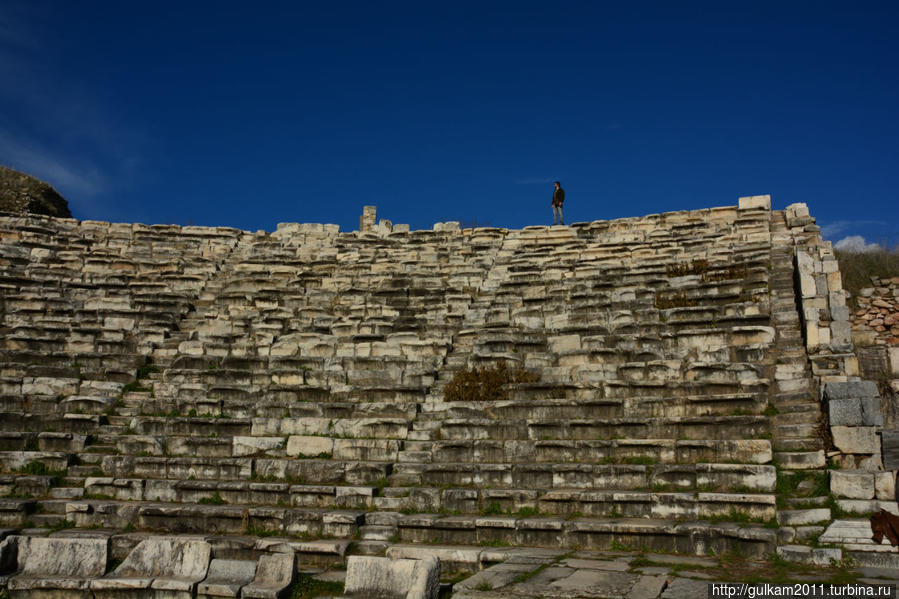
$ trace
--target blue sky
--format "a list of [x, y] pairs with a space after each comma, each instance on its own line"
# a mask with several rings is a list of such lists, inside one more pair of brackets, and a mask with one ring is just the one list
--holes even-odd
[[353, 231], [364, 204], [378, 205], [379, 217], [425, 229], [440, 219], [512, 227], [551, 223], [551, 181], [560, 179], [567, 191], [566, 218], [571, 222], [734, 204], [740, 195], [772, 194], [775, 209], [805, 201], [831, 240], [859, 234], [869, 241], [899, 243], [899, 2], [419, 2], [84, 2], [1, 0], [0, 35], [0, 162], [48, 180], [66, 197], [75, 216], [82, 219], [231, 226], [272, 231], [278, 222], [330, 222]]

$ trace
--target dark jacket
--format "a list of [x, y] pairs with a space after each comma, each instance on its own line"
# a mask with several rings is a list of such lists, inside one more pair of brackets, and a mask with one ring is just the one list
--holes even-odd
[[560, 206], [564, 203], [565, 195], [564, 189], [560, 186], [558, 189], [554, 189], [552, 200], [552, 206]]

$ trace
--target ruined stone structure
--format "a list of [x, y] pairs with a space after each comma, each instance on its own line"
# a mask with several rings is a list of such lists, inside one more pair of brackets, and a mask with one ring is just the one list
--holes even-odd
[[40, 214], [58, 217], [68, 218], [72, 216], [66, 201], [52, 186], [31, 176], [0, 165], [0, 212], [5, 212], [23, 214]]
[[[344, 563], [350, 555], [440, 558], [442, 570], [477, 569], [504, 560], [518, 548], [643, 549], [700, 555], [731, 550], [822, 563], [850, 556], [866, 563], [899, 567], [896, 547], [872, 544], [866, 514], [881, 508], [896, 512], [893, 472], [883, 470], [879, 438], [883, 422], [876, 388], [860, 380], [836, 261], [803, 204], [772, 212], [768, 196], [741, 198], [737, 206], [554, 227], [460, 229], [457, 223], [440, 223], [429, 231], [413, 231], [364, 212], [361, 232], [341, 232], [333, 225], [283, 224], [272, 234], [217, 228], [136, 225], [30, 216], [0, 216], [0, 429], [0, 520], [10, 529], [1, 551], [11, 589], [56, 584], [40, 573], [70, 568], [86, 593], [109, 597], [122, 588], [171, 588], [190, 596], [201, 588], [271, 588], [289, 583], [296, 563]], [[448, 402], [443, 390], [458, 372], [500, 363], [529, 372], [539, 380], [509, 385], [505, 400]], [[34, 545], [80, 543], [94, 565], [39, 564], [41, 550], [64, 562], [67, 552]], [[125, 560], [107, 575], [107, 560]]]

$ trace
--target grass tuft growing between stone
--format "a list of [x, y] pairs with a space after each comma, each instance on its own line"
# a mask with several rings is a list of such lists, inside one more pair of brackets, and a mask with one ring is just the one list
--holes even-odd
[[341, 582], [324, 581], [318, 580], [306, 573], [300, 573], [297, 578], [296, 582], [291, 586], [289, 595], [290, 599], [313, 599], [317, 597], [333, 597], [342, 595], [344, 586]]
[[476, 368], [457, 372], [444, 389], [444, 400], [449, 401], [500, 401], [508, 399], [508, 388], [510, 384], [537, 382], [540, 378], [538, 374], [519, 367], [512, 371], [502, 362], [492, 367]]

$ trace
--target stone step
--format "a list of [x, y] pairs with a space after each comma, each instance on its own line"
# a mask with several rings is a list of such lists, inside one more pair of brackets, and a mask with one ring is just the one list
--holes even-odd
[[652, 419], [637, 418], [562, 420], [536, 419], [523, 420], [455, 419], [446, 418], [439, 431], [441, 440], [491, 439], [502, 440], [554, 439], [567, 440], [582, 440], [611, 439], [618, 437], [633, 439], [683, 438], [688, 439], [728, 439], [757, 438], [769, 433], [770, 424], [766, 416], [735, 415], [731, 416], [718, 416], [671, 418], [660, 417]]
[[784, 510], [779, 510], [777, 514], [777, 522], [782, 525], [787, 526], [805, 526], [830, 522], [831, 518], [831, 508], [823, 507], [816, 508]]
[[801, 390], [784, 392], [778, 392], [774, 393], [774, 401], [779, 410], [780, 406], [801, 405], [812, 405], [819, 406], [820, 404], [817, 399], [812, 390], [805, 389]]
[[[631, 549], [644, 549], [657, 552], [705, 555], [710, 547], [716, 552], [740, 551], [743, 555], [760, 557], [774, 550], [776, 531], [759, 527], [693, 522], [680, 523], [673, 521], [617, 518], [612, 520], [541, 518], [510, 519], [490, 516], [468, 520], [450, 520], [428, 516], [409, 515], [402, 517], [398, 523], [398, 533], [401, 541], [409, 545], [393, 544], [386, 554], [392, 557], [411, 557], [410, 552], [426, 550], [442, 555], [450, 562], [461, 548], [473, 553], [471, 559], [476, 565], [483, 548], [473, 549], [473, 546], [491, 544], [516, 546], [590, 549], [594, 550]], [[451, 544], [442, 549], [440, 543]]]
[[774, 427], [773, 434], [773, 438], [777, 441], [788, 439], [814, 439], [819, 431], [819, 423], [812, 423], [802, 423], [786, 425], [778, 425]]
[[[773, 466], [745, 464], [650, 465], [564, 464], [492, 464], [443, 463], [439, 464], [424, 464], [414, 469], [420, 477], [420, 484], [438, 486], [469, 486], [477, 484], [489, 484], [492, 489], [525, 488], [537, 491], [547, 489], [638, 490], [653, 489], [661, 491], [685, 491], [711, 489], [725, 491], [729, 489], [743, 489], [749, 492], [771, 491], [775, 482]], [[393, 475], [401, 474], [408, 469], [398, 463]]]
[[245, 481], [253, 479], [260, 481], [278, 481], [293, 482], [304, 481], [326, 484], [341, 483], [355, 485], [372, 484], [389, 476], [393, 468], [393, 462], [365, 462], [330, 459], [234, 458], [168, 457], [139, 457], [111, 455], [103, 457], [99, 466], [81, 467], [70, 467], [68, 472], [91, 476], [97, 469], [105, 475], [119, 478], [174, 479], [186, 480], [192, 478], [198, 481]]
[[397, 534], [397, 530], [396, 526], [370, 525], [364, 525], [359, 528], [361, 539], [369, 541], [383, 541], [385, 542], [393, 540]]
[[[423, 414], [431, 414], [441, 419], [452, 418], [483, 418], [488, 415], [498, 419], [569, 419], [630, 417], [679, 416], [707, 416], [711, 414], [731, 414], [738, 411], [759, 413], [765, 408], [759, 404], [758, 393], [719, 393], [715, 394], [696, 394], [680, 397], [672, 396], [660, 397], [654, 396], [623, 398], [546, 399], [486, 401], [433, 401], [422, 406]], [[602, 394], [602, 389], [595, 389], [595, 394]]]
[[0, 525], [11, 527], [23, 526], [27, 521], [30, 515], [34, 514], [38, 508], [38, 504], [35, 500], [29, 499], [7, 498], [0, 498]]
[[433, 445], [433, 442], [421, 441], [416, 441], [408, 440], [403, 443], [402, 447], [404, 451], [426, 451], [430, 452]]
[[82, 500], [69, 502], [65, 508], [66, 517], [78, 527], [124, 528], [129, 526], [173, 533], [204, 534], [215, 531], [221, 534], [233, 534], [255, 536], [271, 536], [275, 535], [352, 538], [364, 522], [364, 512], [349, 510], [324, 510], [281, 507], [234, 505], [196, 505], [190, 504], [119, 502], [104, 500]]
[[804, 398], [800, 400], [794, 399], [787, 401], [781, 401], [776, 398], [774, 404], [778, 412], [775, 418], [775, 423], [779, 423], [778, 418], [782, 417], [786, 422], [797, 421], [820, 421], [821, 413], [820, 405], [816, 400], [809, 398]]
[[822, 414], [815, 404], [793, 404], [777, 408], [779, 413], [773, 417], [773, 424], [776, 429], [794, 426], [811, 425], [813, 429], [819, 425], [822, 421]]
[[819, 469], [824, 467], [826, 462], [825, 458], [824, 449], [812, 451], [799, 451], [793, 452], [789, 451], [781, 452], [775, 452], [774, 459], [780, 468], [788, 470], [802, 470]]
[[775, 436], [773, 443], [775, 452], [786, 453], [806, 453], [824, 449], [824, 440], [817, 436], [811, 437], [779, 437]]
[[780, 380], [776, 381], [776, 393], [792, 393], [811, 390], [812, 384], [808, 377], [804, 377], [800, 378], [796, 378]]
[[723, 455], [728, 455], [730, 460], [751, 464], [768, 464], [772, 458], [770, 441], [765, 439], [721, 440], [647, 439], [620, 439], [605, 440], [507, 440], [475, 439], [444, 441], [434, 441], [431, 453], [432, 461], [436, 464], [442, 462], [527, 464], [542, 463], [597, 464], [616, 465], [677, 464], [714, 463]]
[[84, 493], [83, 487], [79, 486], [77, 487], [56, 487], [49, 489], [49, 497], [52, 499], [68, 500], [82, 497]]
[[401, 463], [430, 463], [432, 458], [430, 451], [401, 451], [397, 457], [397, 461]]
[[53, 529], [59, 527], [61, 524], [69, 522], [66, 519], [65, 514], [41, 513], [37, 514], [32, 514], [28, 519], [31, 525], [36, 528], [44, 528]]

